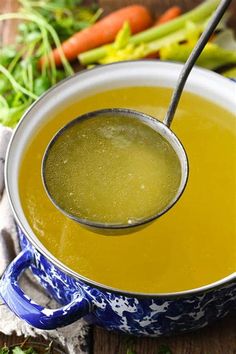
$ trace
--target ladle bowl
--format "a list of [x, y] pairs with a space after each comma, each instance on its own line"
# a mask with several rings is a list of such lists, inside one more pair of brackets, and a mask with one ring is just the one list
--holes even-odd
[[[57, 208], [68, 217], [85, 226], [92, 228], [97, 232], [109, 234], [117, 234], [119, 230], [121, 234], [136, 230], [137, 227], [143, 226], [158, 218], [170, 209], [178, 200], [184, 191], [188, 178], [189, 169], [187, 156], [183, 146], [175, 134], [162, 122], [144, 113], [129, 109], [119, 108], [115, 108], [111, 109], [103, 109], [87, 113], [69, 122], [56, 133], [48, 145], [43, 158], [42, 167], [42, 178], [47, 195], [55, 206]], [[104, 116], [121, 117], [128, 117], [133, 119], [137, 119], [157, 132], [169, 143], [178, 157], [181, 169], [181, 177], [179, 187], [170, 202], [160, 211], [152, 215], [150, 215], [141, 219], [134, 220], [130, 223], [112, 223], [96, 222], [85, 218], [81, 218], [61, 207], [59, 203], [55, 199], [51, 192], [47, 182], [46, 166], [49, 155], [53, 146], [57, 142], [61, 135], [66, 133], [71, 126], [79, 124], [84, 120], [95, 118], [104, 117]]]

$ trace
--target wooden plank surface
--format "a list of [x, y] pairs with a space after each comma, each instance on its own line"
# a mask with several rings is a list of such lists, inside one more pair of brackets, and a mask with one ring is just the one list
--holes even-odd
[[[138, 338], [116, 333], [112, 333], [98, 327], [94, 327], [91, 342], [90, 354], [127, 354], [127, 349], [132, 349], [137, 354], [157, 354], [163, 346], [168, 346], [171, 350], [173, 354], [236, 354], [236, 316], [232, 314], [224, 319], [218, 321], [214, 324], [205, 328], [192, 333], [169, 337], [151, 338]], [[19, 337], [14, 334], [10, 336], [6, 336], [0, 333], [0, 349], [5, 343], [8, 347], [13, 344], [23, 342], [24, 337]], [[29, 341], [50, 344], [41, 337], [37, 338], [29, 338]]]
[[[91, 353], [98, 354], [126, 354], [128, 348], [132, 349], [138, 354], [158, 354], [160, 348], [164, 345], [168, 345], [174, 354], [236, 354], [236, 313], [229, 316], [204, 329], [192, 333], [175, 336], [168, 338], [158, 338], [154, 339], [148, 338], [137, 338], [110, 332], [100, 328], [94, 328], [91, 340]], [[173, 4], [181, 4], [185, 11], [201, 2], [201, 0], [184, 0], [180, 1], [168, 0], [100, 0], [99, 3], [104, 8], [106, 13], [112, 10], [128, 4], [135, 3], [147, 4], [152, 10], [152, 14], [159, 15], [162, 10]], [[0, 23], [0, 41], [10, 42], [15, 34], [16, 22]], [[17, 9], [17, 4], [16, 0], [0, 0], [0, 12], [11, 11]], [[7, 336], [0, 334], [0, 347], [5, 343], [8, 345], [21, 342], [23, 338], [15, 335]], [[232, 27], [236, 28], [236, 0], [233, 0], [231, 8], [233, 15], [230, 21]], [[46, 343], [41, 337], [36, 341]]]
[[171, 350], [173, 354], [236, 354], [236, 316], [232, 314], [226, 318], [218, 321], [214, 324], [205, 328], [192, 333], [169, 337], [151, 338], [137, 338], [109, 332], [100, 328], [95, 328], [93, 336], [93, 354], [126, 354], [128, 348], [132, 349], [137, 354], [157, 354], [163, 346], [168, 346]]

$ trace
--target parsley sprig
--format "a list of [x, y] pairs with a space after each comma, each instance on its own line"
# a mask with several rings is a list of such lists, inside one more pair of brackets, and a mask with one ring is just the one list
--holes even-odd
[[[51, 341], [48, 346], [44, 345], [40, 345], [40, 343], [34, 344], [39, 348], [40, 346], [40, 350], [37, 349], [37, 350], [32, 346], [30, 346], [28, 342], [29, 338], [26, 338], [22, 343], [8, 347], [5, 344], [4, 347], [0, 348], [0, 354], [52, 354], [56, 351], [54, 350], [53, 349], [53, 342]], [[56, 352], [58, 353], [57, 349]], [[42, 346], [42, 350], [41, 348]]]
[[18, 33], [15, 43], [8, 45], [0, 45], [0, 123], [7, 126], [14, 127], [28, 107], [44, 92], [52, 86], [64, 78], [70, 76], [75, 72], [61, 50], [62, 67], [60, 69], [56, 68], [53, 58], [41, 68], [39, 68], [38, 62], [40, 58], [49, 54], [54, 47], [60, 48], [62, 41], [67, 38], [75, 32], [88, 26], [95, 22], [102, 12], [93, 5], [89, 7], [82, 6], [82, 0], [19, 0], [20, 7], [18, 12], [0, 14], [0, 21], [13, 20], [19, 20]]

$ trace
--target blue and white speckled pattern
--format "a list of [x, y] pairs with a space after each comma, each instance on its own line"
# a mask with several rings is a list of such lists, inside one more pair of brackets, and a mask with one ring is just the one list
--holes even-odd
[[78, 319], [89, 313], [92, 309], [92, 303], [89, 301], [84, 293], [82, 287], [74, 296], [72, 301], [64, 306], [56, 310], [44, 308], [37, 304], [24, 293], [22, 291], [18, 284], [18, 279], [20, 275], [25, 269], [29, 268], [34, 261], [34, 255], [31, 248], [25, 248], [14, 260], [5, 272], [0, 283], [0, 293], [3, 300], [15, 314], [22, 319], [26, 320], [27, 322], [35, 327], [42, 329], [54, 329], [74, 322]]
[[60, 303], [65, 306], [60, 309], [54, 310], [44, 309], [40, 306], [35, 304], [18, 288], [16, 275], [12, 286], [10, 286], [7, 277], [11, 277], [12, 269], [10, 268], [1, 282], [0, 292], [4, 300], [16, 314], [34, 326], [46, 329], [50, 329], [71, 323], [83, 316], [88, 322], [102, 326], [109, 330], [118, 330], [129, 334], [155, 336], [194, 330], [205, 326], [215, 320], [224, 316], [231, 311], [236, 308], [236, 281], [226, 284], [222, 287], [206, 292], [176, 297], [132, 297], [109, 291], [102, 290], [89, 285], [66, 274], [56, 267], [34, 248], [19, 229], [19, 234], [25, 259], [23, 263], [22, 270], [30, 265], [33, 272], [44, 288]]

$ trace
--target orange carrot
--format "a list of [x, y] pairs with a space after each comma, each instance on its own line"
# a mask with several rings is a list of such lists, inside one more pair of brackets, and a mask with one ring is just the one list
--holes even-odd
[[178, 6], [174, 6], [172, 7], [171, 7], [162, 14], [157, 20], [153, 26], [160, 25], [169, 21], [181, 15], [182, 11], [180, 7]]
[[157, 59], [159, 56], [159, 51], [157, 51], [152, 53], [151, 53], [146, 56], [145, 59]]
[[[144, 30], [152, 25], [151, 15], [146, 7], [139, 5], [131, 5], [111, 13], [93, 25], [75, 34], [62, 44], [61, 48], [64, 54], [69, 61], [73, 60], [81, 53], [108, 43], [113, 42], [117, 34], [122, 27], [125, 21], [128, 21], [133, 34]], [[50, 54], [54, 60], [56, 65], [60, 65], [62, 61], [61, 60], [60, 50], [57, 48]], [[43, 56], [40, 60], [39, 65], [42, 66], [49, 58]]]

